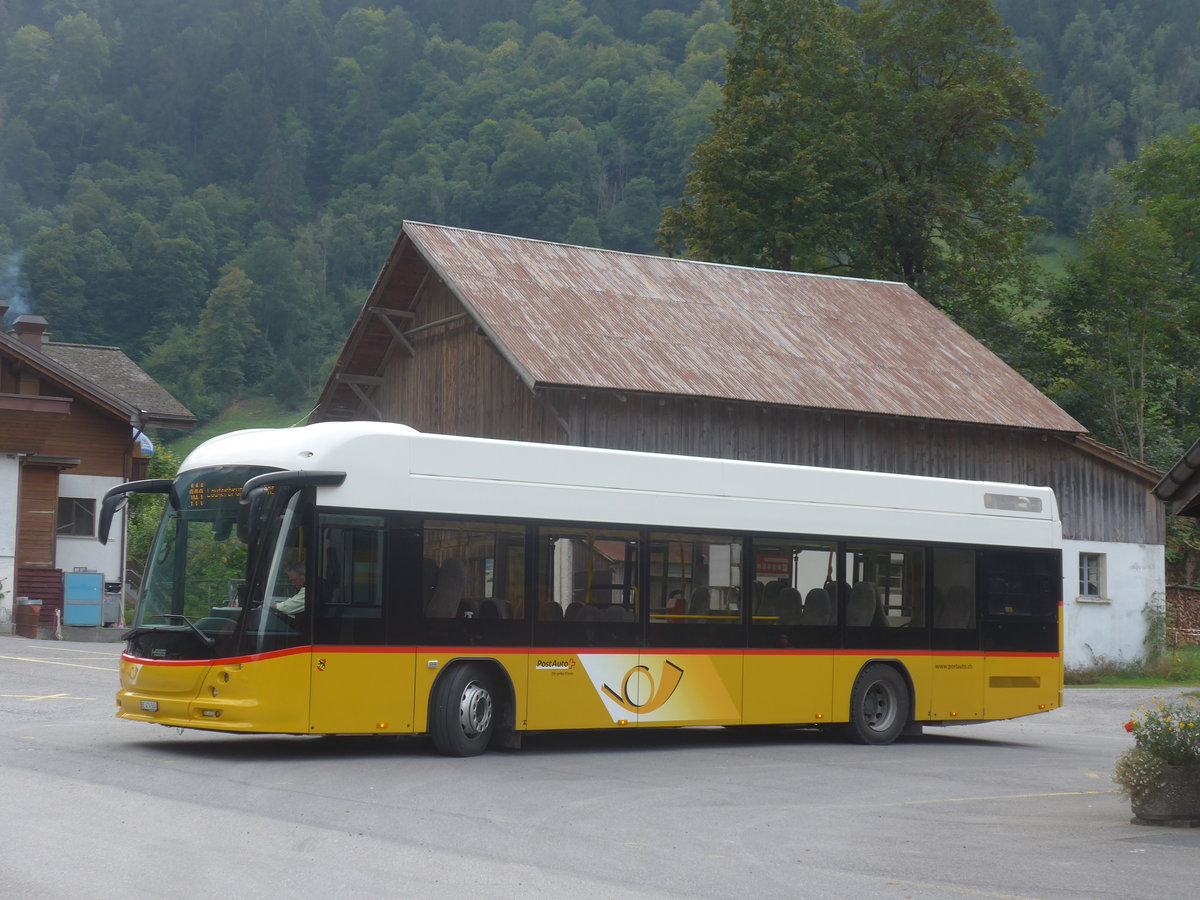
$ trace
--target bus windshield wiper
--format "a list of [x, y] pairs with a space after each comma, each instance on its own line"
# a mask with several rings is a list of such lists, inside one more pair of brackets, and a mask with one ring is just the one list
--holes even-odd
[[171, 620], [181, 620], [192, 630], [205, 646], [212, 647], [216, 645], [216, 640], [212, 637], [203, 632], [187, 617], [183, 615], [173, 614], [163, 614], [160, 618]]

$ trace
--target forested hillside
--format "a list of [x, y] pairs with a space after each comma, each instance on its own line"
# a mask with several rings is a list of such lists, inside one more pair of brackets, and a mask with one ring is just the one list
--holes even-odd
[[[192, 4], [148, 0], [0, 0], [0, 292], [15, 306], [48, 316], [56, 339], [119, 344], [203, 416], [251, 388], [297, 405], [317, 386], [405, 218], [651, 253], [664, 208], [679, 203], [694, 146], [709, 133], [709, 116], [721, 101], [722, 64], [734, 41], [727, 0], [418, 0], [358, 6], [351, 0], [218, 0]], [[1165, 0], [996, 0], [996, 8], [1017, 33], [1022, 56], [1061, 113], [1038, 142], [1038, 161], [1024, 179], [1033, 210], [1066, 235], [1083, 228], [1106, 197], [1109, 168], [1135, 158], [1145, 141], [1200, 121], [1200, 3]], [[1056, 363], [1031, 374], [1070, 401], [1072, 388]], [[1197, 416], [1168, 410], [1177, 438]]]
[[1085, 228], [1096, 205], [1103, 200], [1107, 185], [1106, 173], [1112, 166], [1134, 159], [1143, 145], [1157, 136], [1183, 133], [1189, 125], [1200, 123], [1200, 1], [1182, 0], [994, 0], [995, 7], [1008, 26], [1014, 30], [1022, 60], [1039, 78], [1040, 86], [1060, 110], [1039, 143], [1038, 161], [1029, 178], [1033, 211], [1049, 219], [1059, 231], [1069, 234]]

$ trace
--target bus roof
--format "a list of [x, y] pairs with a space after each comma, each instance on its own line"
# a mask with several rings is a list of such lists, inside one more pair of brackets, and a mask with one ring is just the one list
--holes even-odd
[[1028, 546], [1060, 546], [1061, 532], [1054, 495], [1050, 488], [837, 469], [427, 434], [397, 423], [337, 422], [287, 429], [262, 429], [229, 433], [201, 444], [185, 459], [180, 471], [219, 465], [254, 465], [287, 470], [334, 470], [348, 473], [341, 487], [320, 488], [320, 504], [348, 508], [402, 510], [437, 515], [462, 515], [739, 531], [751, 531]]

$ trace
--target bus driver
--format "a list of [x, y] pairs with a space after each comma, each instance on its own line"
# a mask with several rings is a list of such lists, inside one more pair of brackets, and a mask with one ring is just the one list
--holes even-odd
[[305, 606], [304, 566], [297, 561], [288, 566], [286, 573], [289, 581], [296, 592], [290, 597], [275, 603], [274, 608], [280, 612], [289, 615], [295, 615], [303, 611]]

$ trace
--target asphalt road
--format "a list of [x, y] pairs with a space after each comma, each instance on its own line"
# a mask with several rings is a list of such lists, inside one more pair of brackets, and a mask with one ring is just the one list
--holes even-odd
[[470, 759], [441, 758], [420, 738], [236, 737], [174, 730], [113, 719], [118, 646], [0, 638], [0, 898], [31, 898], [356, 896], [566, 898], [592, 897], [981, 898], [1194, 898], [1200, 878], [1200, 830], [1132, 826], [1128, 802], [1110, 782], [1111, 763], [1131, 739], [1120, 727], [1138, 701], [1164, 692], [1069, 689], [1064, 709], [1025, 720], [943, 729], [884, 748], [851, 746], [827, 735], [714, 729], [530, 736], [520, 752], [501, 751]]

